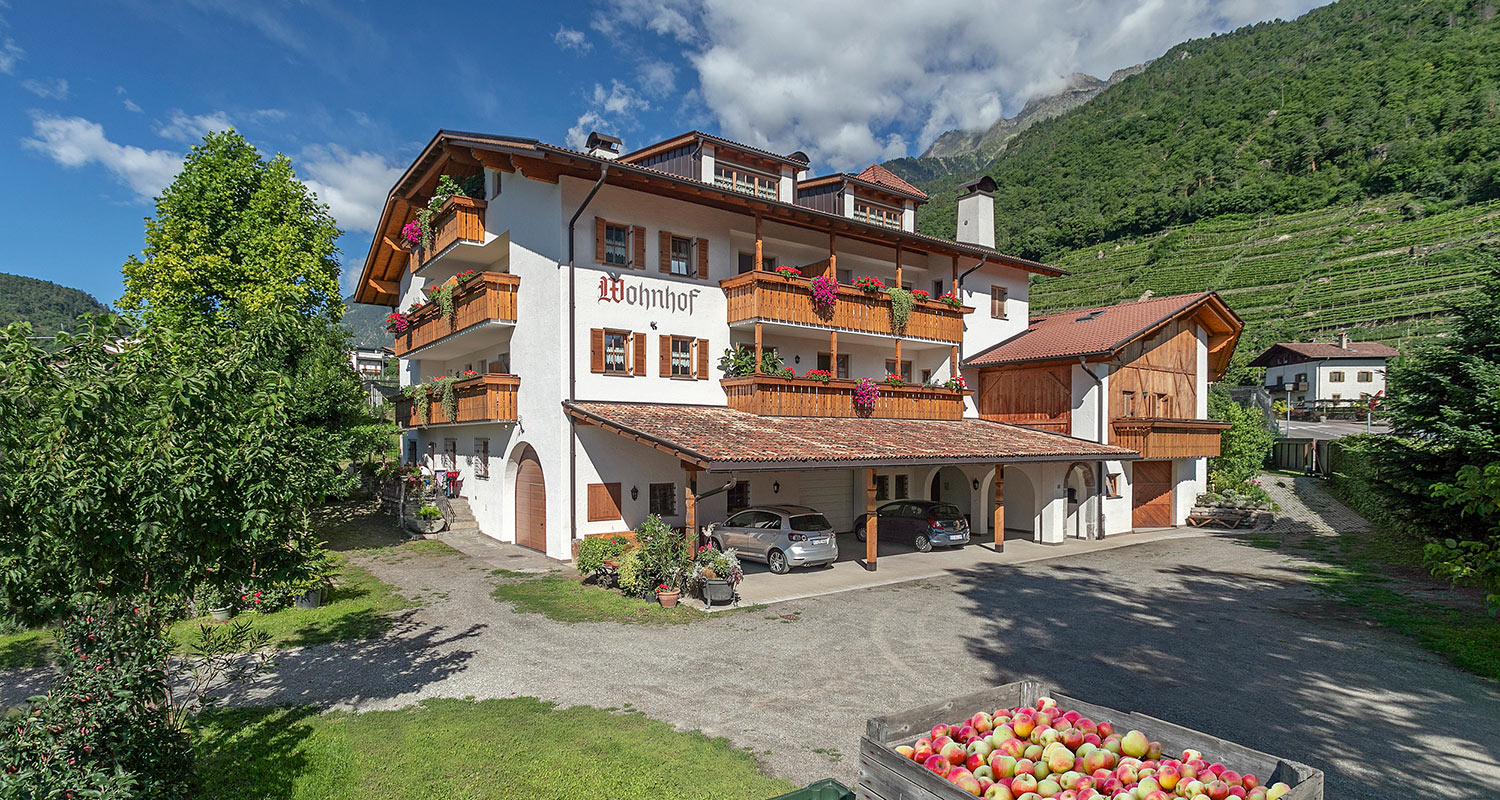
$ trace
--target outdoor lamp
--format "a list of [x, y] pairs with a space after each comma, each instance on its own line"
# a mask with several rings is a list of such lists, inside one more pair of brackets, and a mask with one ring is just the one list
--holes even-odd
[[772, 490], [773, 488], [773, 493], [779, 493], [780, 486], [779, 481], [773, 481]]
[[976, 478], [972, 480], [972, 485], [974, 490], [978, 490], [980, 486], [980, 481]]
[[632, 486], [630, 493], [631, 498], [633, 501], [638, 499], [639, 491], [637, 486]]

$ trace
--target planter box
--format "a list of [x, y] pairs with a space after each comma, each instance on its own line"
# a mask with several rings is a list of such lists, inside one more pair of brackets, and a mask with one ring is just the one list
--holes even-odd
[[1077, 710], [1094, 720], [1109, 720], [1120, 733], [1135, 728], [1163, 745], [1163, 752], [1177, 753], [1188, 748], [1201, 751], [1209, 762], [1220, 762], [1237, 771], [1254, 773], [1266, 786], [1281, 781], [1292, 787], [1284, 800], [1323, 800], [1323, 772], [1303, 764], [1274, 756], [1139, 713], [1118, 711], [1072, 698], [1033, 681], [1021, 681], [888, 716], [871, 719], [860, 745], [857, 797], [861, 800], [972, 800], [973, 796], [893, 750], [895, 746], [912, 744], [936, 724], [957, 722], [981, 710], [991, 712], [999, 707], [1032, 706], [1040, 696], [1053, 697], [1061, 707]]
[[895, 387], [880, 383], [878, 396], [872, 409], [865, 410], [854, 406], [854, 395], [860, 381], [832, 378], [827, 383], [802, 377], [786, 378], [758, 374], [721, 379], [728, 406], [734, 410], [766, 416], [949, 420], [962, 419], [964, 411], [964, 399], [970, 392], [936, 387], [909, 385]]
[[404, 519], [404, 524], [407, 530], [418, 535], [431, 535], [442, 531], [446, 526], [446, 521], [442, 518], [427, 520], [409, 516]]

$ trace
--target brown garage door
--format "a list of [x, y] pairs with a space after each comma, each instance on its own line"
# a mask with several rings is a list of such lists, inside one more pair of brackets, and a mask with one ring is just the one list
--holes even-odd
[[546, 499], [544, 479], [541, 466], [534, 450], [528, 445], [521, 456], [517, 473], [515, 490], [516, 520], [517, 527], [516, 542], [524, 547], [546, 551]]
[[1136, 461], [1132, 468], [1133, 528], [1167, 527], [1172, 525], [1172, 461]]

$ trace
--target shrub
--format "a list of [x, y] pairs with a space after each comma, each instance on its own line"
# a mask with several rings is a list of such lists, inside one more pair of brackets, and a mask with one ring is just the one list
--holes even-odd
[[415, 512], [415, 516], [419, 519], [429, 521], [433, 521], [442, 518], [442, 511], [435, 506], [429, 505], [424, 505]]
[[1211, 489], [1220, 490], [1241, 486], [1260, 473], [1275, 441], [1260, 409], [1240, 407], [1225, 392], [1212, 392], [1209, 397], [1210, 418], [1230, 423], [1231, 427], [1221, 434], [1221, 454], [1209, 460], [1209, 481]]
[[732, 586], [737, 585], [743, 578], [743, 571], [734, 549], [719, 550], [710, 546], [706, 546], [699, 551], [686, 582], [686, 588], [699, 592], [708, 580], [724, 580]]
[[889, 311], [893, 330], [898, 332], [904, 330], [908, 322], [914, 306], [914, 296], [912, 292], [900, 287], [891, 287], [887, 292], [890, 302]]
[[591, 575], [607, 571], [615, 571], [605, 562], [614, 562], [618, 564], [620, 560], [632, 547], [630, 540], [623, 536], [615, 535], [607, 537], [587, 537], [580, 543], [575, 565], [580, 574]]
[[688, 567], [688, 553], [685, 534], [676, 532], [659, 517], [653, 514], [636, 529], [636, 547], [627, 553], [620, 569], [620, 587], [626, 593], [643, 597], [649, 596], [658, 586], [663, 585], [673, 588], [682, 588]]

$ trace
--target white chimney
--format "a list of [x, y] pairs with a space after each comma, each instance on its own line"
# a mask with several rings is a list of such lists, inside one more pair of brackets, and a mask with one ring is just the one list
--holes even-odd
[[960, 186], [957, 204], [957, 225], [955, 237], [957, 241], [979, 245], [993, 249], [995, 244], [994, 207], [993, 193], [996, 187], [994, 180], [986, 175]]
[[619, 150], [623, 140], [619, 138], [597, 132], [591, 132], [586, 139], [585, 150], [590, 156], [612, 160], [618, 158], [620, 154]]
[[1341, 349], [1348, 349], [1349, 343], [1348, 335], [1346, 331], [1341, 331], [1336, 334], [1337, 340], [1337, 346]]

